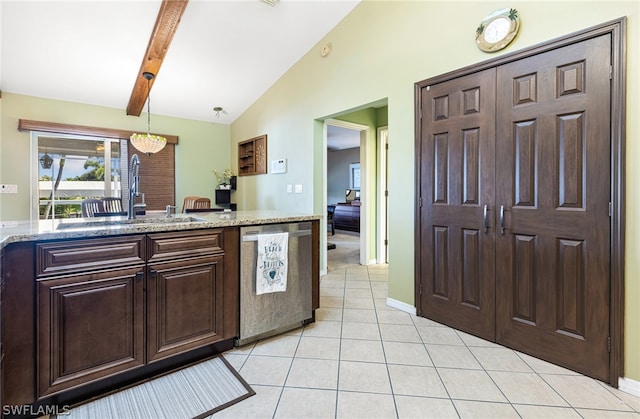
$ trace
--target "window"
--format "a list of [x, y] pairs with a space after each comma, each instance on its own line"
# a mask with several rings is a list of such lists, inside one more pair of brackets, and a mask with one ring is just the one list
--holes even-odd
[[32, 132], [33, 170], [37, 175], [32, 177], [34, 181], [32, 200], [32, 218], [40, 219], [81, 217], [81, 201], [86, 198], [121, 197], [123, 189], [121, 171], [123, 154], [119, 140], [36, 132]]
[[[80, 208], [82, 199], [93, 196], [102, 197], [122, 197], [123, 208], [128, 206], [128, 181], [129, 151], [129, 138], [133, 132], [124, 130], [19, 119], [18, 130], [31, 132], [31, 176], [33, 180], [31, 198], [31, 218], [75, 217], [81, 214]], [[167, 144], [163, 150], [150, 156], [137, 152], [141, 164], [139, 174], [142, 199], [146, 204], [146, 211], [164, 211], [167, 205], [175, 205], [175, 146], [178, 142], [178, 136], [162, 135], [167, 138]], [[71, 167], [78, 164], [77, 160], [81, 162], [82, 172], [69, 174]], [[90, 182], [102, 182], [103, 185], [83, 183]], [[49, 158], [40, 161], [45, 155]], [[45, 164], [50, 158], [50, 164]], [[81, 189], [85, 186], [91, 189]]]
[[349, 165], [350, 173], [350, 183], [349, 185], [351, 189], [359, 189], [360, 187], [360, 163], [352, 163]]

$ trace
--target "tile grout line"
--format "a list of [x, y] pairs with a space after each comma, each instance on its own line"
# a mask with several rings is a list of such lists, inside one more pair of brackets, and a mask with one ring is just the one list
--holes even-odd
[[457, 329], [452, 329], [454, 332], [462, 342], [464, 346], [482, 369], [482, 370], [496, 387], [500, 393], [511, 407], [515, 411], [518, 416], [523, 417], [513, 404], [509, 398], [495, 381], [493, 377], [489, 373], [483, 364], [473, 351], [472, 351], [467, 343], [459, 334]]
[[411, 316], [412, 323], [417, 332], [421, 342], [430, 361], [433, 366], [434, 370], [437, 375], [439, 380], [447, 395], [448, 399], [459, 418], [461, 418], [461, 415], [457, 407], [452, 398], [448, 388], [445, 384], [435, 363], [432, 356], [429, 351], [423, 337], [414, 321], [414, 316]]
[[[380, 319], [375, 304], [375, 299], [373, 295], [373, 290], [371, 289], [372, 299], [377, 323], [378, 331], [380, 338], [380, 342], [382, 349], [383, 356], [388, 379], [395, 412], [397, 418], [400, 418], [400, 415], [397, 402], [390, 370], [385, 347], [384, 340], [380, 326]], [[371, 288], [371, 280], [369, 276], [369, 284]]]
[[344, 279], [343, 292], [341, 313], [340, 328], [340, 333], [338, 347], [337, 371], [336, 382], [336, 392], [334, 408], [334, 419], [338, 419], [338, 406], [340, 394], [340, 380], [341, 358], [342, 342], [342, 338], [344, 319], [344, 302], [346, 291], [347, 274], [347, 270], [345, 267], [344, 275]]
[[[295, 355], [300, 345], [300, 342], [306, 326], [303, 326], [300, 334], [298, 337], [298, 341], [295, 349], [291, 358], [291, 362], [290, 363], [282, 385], [280, 389], [280, 393], [276, 402], [272, 417], [272, 419], [275, 419], [276, 414], [279, 406], [282, 399], [283, 394], [286, 387], [286, 384], [292, 369], [295, 358]], [[286, 335], [289, 336], [291, 335]]]
[[556, 388], [551, 385], [538, 371], [523, 358], [520, 355], [519, 351], [513, 350], [517, 357], [523, 361], [546, 385], [550, 387], [552, 391], [560, 397], [571, 409], [573, 411], [581, 417], [582, 417], [573, 404], [568, 401], [563, 395], [558, 392]]

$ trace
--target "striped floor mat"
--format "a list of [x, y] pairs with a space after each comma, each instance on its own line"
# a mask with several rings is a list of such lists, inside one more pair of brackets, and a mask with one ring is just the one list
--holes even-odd
[[221, 355], [214, 358], [154, 379], [73, 408], [64, 417], [74, 419], [106, 419], [110, 418], [127, 419], [158, 419], [162, 418], [173, 419], [205, 418], [237, 402], [255, 394], [251, 388]]

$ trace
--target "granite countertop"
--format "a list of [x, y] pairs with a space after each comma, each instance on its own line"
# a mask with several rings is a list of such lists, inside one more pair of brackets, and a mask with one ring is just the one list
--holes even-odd
[[296, 222], [322, 219], [321, 215], [294, 213], [276, 210], [255, 210], [251, 211], [218, 212], [202, 213], [176, 214], [169, 218], [164, 217], [164, 211], [151, 212], [147, 210], [147, 215], [138, 216], [136, 220], [129, 220], [125, 217], [84, 218], [28, 221], [0, 221], [0, 249], [11, 243], [17, 242], [61, 239], [99, 237], [126, 234], [146, 233], [240, 226]]

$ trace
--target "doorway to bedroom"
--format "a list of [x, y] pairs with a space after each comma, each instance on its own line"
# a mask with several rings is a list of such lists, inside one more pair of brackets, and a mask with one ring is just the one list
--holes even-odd
[[[387, 178], [386, 162], [387, 120], [388, 110], [385, 99], [355, 111], [346, 112], [324, 120], [324, 158], [324, 204], [327, 208], [328, 228], [327, 245], [329, 249], [336, 243], [332, 239], [332, 232], [343, 232], [351, 238], [359, 241], [358, 264], [363, 265], [387, 263], [387, 224], [386, 220]], [[328, 249], [327, 259], [333, 251]]]

